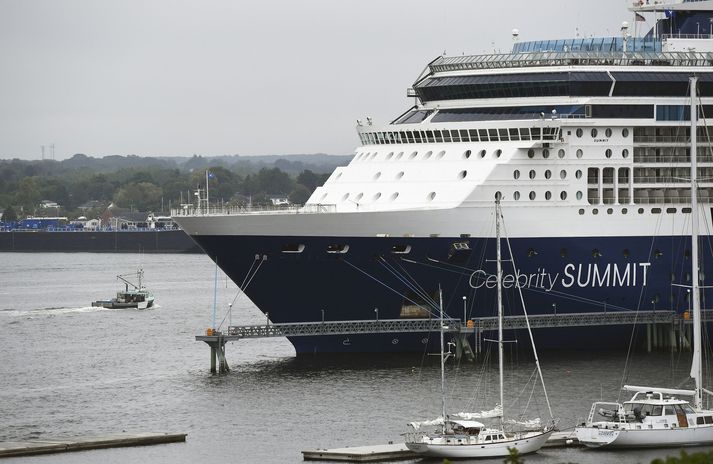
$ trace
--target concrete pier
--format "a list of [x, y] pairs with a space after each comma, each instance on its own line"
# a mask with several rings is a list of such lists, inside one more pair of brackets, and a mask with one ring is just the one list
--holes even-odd
[[0, 458], [7, 457], [16, 457], [55, 453], [122, 447], [145, 446], [181, 442], [185, 442], [187, 434], [183, 433], [176, 434], [162, 433], [141, 433], [139, 434], [119, 434], [96, 437], [85, 437], [32, 440], [23, 442], [0, 442]]

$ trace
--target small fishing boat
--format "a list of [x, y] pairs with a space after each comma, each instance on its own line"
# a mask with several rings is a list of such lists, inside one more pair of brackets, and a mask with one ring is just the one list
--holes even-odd
[[[128, 308], [145, 309], [152, 308], [154, 301], [154, 296], [146, 288], [142, 283], [142, 279], [144, 273], [143, 269], [139, 269], [134, 273], [121, 275], [117, 275], [117, 279], [123, 282], [125, 286], [124, 290], [118, 291], [115, 298], [108, 300], [100, 300], [92, 302], [92, 307], [101, 307], [109, 309], [123, 309]], [[129, 280], [132, 276], [136, 278], [136, 283]]]

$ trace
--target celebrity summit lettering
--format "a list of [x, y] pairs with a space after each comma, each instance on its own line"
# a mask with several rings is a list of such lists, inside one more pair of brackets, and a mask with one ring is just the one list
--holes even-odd
[[[638, 285], [647, 286], [648, 271], [651, 263], [644, 262], [642, 263], [629, 263], [625, 264], [609, 263], [605, 265], [597, 263], [579, 264], [570, 263], [564, 266], [561, 272], [552, 273], [545, 268], [539, 268], [533, 273], [524, 273], [518, 268], [514, 274], [504, 274], [502, 284], [505, 289], [514, 288], [538, 288], [550, 293], [557, 284], [564, 288], [579, 287], [633, 287]], [[470, 286], [475, 289], [483, 288], [494, 289], [497, 285], [497, 276], [480, 269], [472, 273], [469, 280]]]

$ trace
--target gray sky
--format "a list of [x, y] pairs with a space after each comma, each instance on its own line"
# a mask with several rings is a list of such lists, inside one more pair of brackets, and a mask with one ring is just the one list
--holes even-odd
[[582, 35], [616, 35], [623, 20], [631, 20], [627, 0], [502, 0], [491, 2], [478, 0], [51, 0], [0, 0], [0, 158], [40, 159], [40, 146], [55, 143], [57, 160], [79, 153], [95, 156], [119, 154], [159, 155], [185, 155], [322, 153], [349, 154], [356, 145], [355, 119], [371, 115], [375, 121], [389, 121], [412, 103], [404, 94], [428, 62], [445, 51], [450, 55], [473, 54], [511, 48], [511, 29], [519, 28], [522, 40], [574, 37], [577, 27]]

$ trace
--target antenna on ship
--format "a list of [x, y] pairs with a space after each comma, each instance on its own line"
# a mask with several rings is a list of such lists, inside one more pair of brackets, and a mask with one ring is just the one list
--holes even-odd
[[41, 147], [41, 158], [44, 162], [45, 156], [45, 147], [43, 144]]

